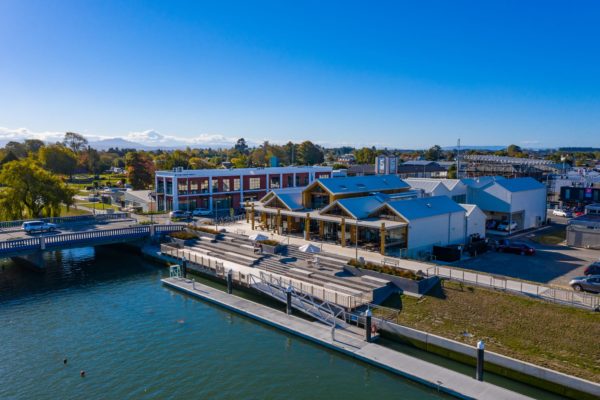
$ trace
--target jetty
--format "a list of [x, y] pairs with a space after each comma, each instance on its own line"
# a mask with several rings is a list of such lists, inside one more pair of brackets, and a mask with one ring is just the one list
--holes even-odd
[[366, 339], [367, 335], [364, 329], [348, 326], [341, 329], [335, 329], [331, 326], [318, 321], [312, 321], [292, 315], [185, 278], [177, 277], [171, 277], [161, 280], [166, 286], [244, 316], [321, 345], [327, 348], [389, 371], [410, 380], [418, 382], [441, 392], [463, 399], [530, 399], [528, 397], [483, 381], [480, 381], [459, 373], [393, 350]]

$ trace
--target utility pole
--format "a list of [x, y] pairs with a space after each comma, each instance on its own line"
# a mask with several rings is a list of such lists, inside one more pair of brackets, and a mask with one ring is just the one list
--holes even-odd
[[461, 146], [460, 142], [460, 138], [458, 138], [457, 147], [456, 165], [457, 175], [457, 179], [460, 179], [460, 146]]

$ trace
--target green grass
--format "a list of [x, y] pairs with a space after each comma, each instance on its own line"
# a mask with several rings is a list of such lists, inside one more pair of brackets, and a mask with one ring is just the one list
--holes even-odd
[[[596, 382], [600, 382], [600, 347], [598, 343], [600, 336], [600, 313], [559, 305], [493, 290], [461, 285], [457, 283], [445, 281], [444, 286], [438, 290], [437, 296], [427, 296], [417, 299], [406, 296], [392, 296], [382, 305], [402, 309], [398, 317], [398, 323], [472, 345], [482, 338], [486, 343], [486, 347], [492, 351]], [[467, 332], [472, 335], [466, 336], [462, 332]]]
[[105, 204], [101, 202], [78, 202], [78, 201], [75, 203], [79, 206], [87, 207], [91, 209], [102, 210], [111, 209], [111, 208], [116, 211], [120, 211], [120, 207], [116, 205]]
[[552, 227], [544, 232], [542, 235], [537, 235], [531, 238], [531, 240], [541, 244], [554, 245], [560, 244], [566, 240], [566, 229], [563, 225], [559, 227]]
[[90, 212], [85, 210], [79, 209], [77, 209], [72, 206], [67, 211], [67, 207], [63, 205], [61, 205], [61, 216], [70, 216], [87, 215], [91, 214]]

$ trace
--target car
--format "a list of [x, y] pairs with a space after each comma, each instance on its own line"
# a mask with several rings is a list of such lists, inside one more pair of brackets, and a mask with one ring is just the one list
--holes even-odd
[[571, 218], [572, 217], [572, 213], [570, 211], [561, 209], [554, 209], [552, 212], [553, 215], [567, 218]]
[[589, 275], [591, 276], [576, 277], [571, 280], [568, 284], [576, 291], [587, 291], [591, 292], [600, 293], [600, 275]]
[[212, 215], [212, 213], [210, 210], [201, 208], [198, 208], [192, 211], [192, 215], [195, 216], [207, 217]]
[[184, 219], [189, 218], [190, 215], [189, 212], [187, 212], [179, 210], [175, 210], [170, 212], [169, 215], [171, 219]]
[[515, 222], [502, 222], [497, 226], [496, 230], [503, 231], [512, 231], [516, 229], [517, 227], [517, 223]]
[[495, 248], [497, 252], [514, 253], [512, 254], [528, 255], [530, 256], [535, 254], [535, 249], [527, 244], [522, 242], [514, 242], [504, 239], [500, 239], [502, 240], [497, 241]]
[[45, 232], [50, 232], [56, 230], [56, 225], [54, 224], [38, 220], [32, 221], [27, 221], [22, 224], [22, 228], [26, 233]]
[[492, 230], [496, 229], [497, 226], [499, 222], [500, 221], [496, 220], [491, 219], [493, 220], [488, 220], [486, 223], [486, 229], [490, 229]]
[[589, 265], [584, 271], [584, 275], [588, 276], [589, 275], [600, 275], [600, 260]]

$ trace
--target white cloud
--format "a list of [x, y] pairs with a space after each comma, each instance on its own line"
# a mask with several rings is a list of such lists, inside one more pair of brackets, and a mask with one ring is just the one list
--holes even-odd
[[[218, 134], [202, 134], [191, 137], [185, 137], [173, 135], [166, 135], [151, 129], [142, 131], [130, 132], [124, 135], [117, 135], [113, 136], [89, 134], [85, 133], [84, 136], [91, 142], [108, 139], [122, 138], [126, 140], [148, 146], [157, 146], [174, 147], [189, 146], [216, 147], [231, 146], [236, 142], [237, 138], [228, 137]], [[37, 139], [52, 143], [63, 140], [64, 132], [49, 131], [39, 132], [35, 132], [25, 128], [19, 128], [13, 129], [4, 127], [0, 127], [0, 144], [4, 144], [9, 141], [22, 141], [26, 139]]]

